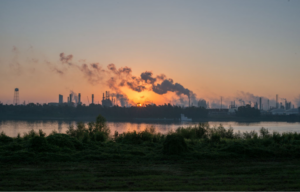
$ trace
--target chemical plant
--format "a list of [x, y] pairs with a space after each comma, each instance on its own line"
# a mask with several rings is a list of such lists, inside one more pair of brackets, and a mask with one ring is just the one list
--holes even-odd
[[[59, 98], [58, 101], [60, 102], [56, 103], [52, 102], [48, 103], [48, 105], [53, 106], [59, 106], [64, 105], [76, 107], [77, 106], [83, 105], [81, 99], [81, 93], [80, 93], [77, 95], [76, 95], [72, 93], [67, 97], [67, 102], [64, 102], [63, 95], [59, 94]], [[111, 106], [117, 105], [116, 102], [116, 98], [114, 98], [107, 90], [103, 95], [102, 102], [102, 106], [109, 107], [113, 107]], [[91, 98], [91, 102], [90, 104], [90, 100], [87, 96], [87, 98], [89, 105], [95, 105], [99, 105], [99, 102], [96, 104], [94, 94], [92, 94], [90, 98]]]
[[[237, 105], [235, 100], [230, 102], [229, 106], [223, 105], [223, 97], [220, 98], [220, 103], [219, 107], [210, 107], [210, 103], [203, 99], [198, 100], [198, 107], [206, 108], [209, 112], [209, 114], [216, 114], [220, 115], [224, 114], [231, 115], [235, 115], [239, 107], [245, 107], [257, 109], [260, 111], [261, 115], [299, 115], [299, 109], [294, 106], [291, 102], [284, 98], [279, 98], [278, 93], [275, 100], [276, 101], [272, 100], [273, 107], [270, 103], [270, 100], [265, 98], [259, 97], [255, 99], [258, 101], [252, 102], [254, 101], [245, 101], [242, 99], [237, 99], [238, 105]], [[116, 106], [127, 107], [129, 106], [123, 96], [118, 94], [111, 94], [107, 90], [103, 95], [101, 105], [104, 107], [109, 107]], [[67, 102], [64, 102], [64, 96], [59, 93], [58, 99], [58, 103], [52, 102], [48, 103], [49, 106], [70, 106], [75, 107], [83, 105], [81, 99], [81, 93], [77, 94], [71, 93], [67, 98]], [[20, 105], [19, 92], [19, 88], [15, 88], [14, 90], [13, 105]], [[95, 104], [95, 98], [93, 93], [90, 98], [91, 98], [91, 104], [89, 97], [87, 97], [88, 105], [91, 106], [96, 105], [100, 105], [99, 102]], [[140, 103], [137, 103], [136, 107], [144, 107], [144, 105]], [[190, 106], [190, 99], [189, 104]], [[24, 103], [25, 106], [25, 100]]]

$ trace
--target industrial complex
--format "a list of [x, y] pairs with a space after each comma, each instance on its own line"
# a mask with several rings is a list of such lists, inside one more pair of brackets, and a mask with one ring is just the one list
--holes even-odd
[[[221, 104], [219, 108], [214, 107], [210, 107], [209, 102], [207, 102], [203, 99], [198, 100], [198, 107], [202, 107], [207, 109], [210, 114], [223, 114], [234, 115], [238, 110], [238, 108], [243, 106], [256, 109], [260, 111], [261, 115], [299, 115], [299, 108], [295, 108], [295, 106], [285, 98], [279, 98], [278, 93], [275, 98], [275, 106], [273, 101], [273, 106], [270, 105], [270, 100], [262, 97], [258, 97], [256, 102], [250, 101], [246, 103], [243, 99], [238, 99], [239, 105], [237, 105], [235, 100], [230, 102], [230, 105], [227, 106], [222, 104], [222, 96], [221, 99]], [[94, 105], [102, 105], [104, 107], [109, 107], [121, 105], [121, 107], [128, 106], [122, 102], [115, 102], [120, 100], [120, 95], [115, 94], [111, 94], [107, 90], [103, 95], [101, 104], [99, 102], [96, 104], [94, 94], [91, 95], [91, 104], [88, 96], [87, 98], [89, 106]], [[54, 102], [47, 103], [50, 106], [69, 106], [74, 107], [81, 106], [85, 106], [81, 100], [81, 93], [76, 94], [72, 93], [68, 95], [66, 102], [64, 102], [64, 96], [59, 93], [58, 99], [58, 103]], [[19, 98], [19, 88], [15, 88], [14, 92], [13, 105], [20, 105]], [[142, 108], [142, 104], [138, 103], [137, 106]], [[265, 105], [264, 107], [263, 102]]]

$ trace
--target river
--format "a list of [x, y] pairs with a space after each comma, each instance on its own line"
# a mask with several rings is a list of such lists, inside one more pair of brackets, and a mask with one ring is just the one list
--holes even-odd
[[[11, 137], [16, 137], [19, 132], [22, 136], [26, 132], [33, 130], [37, 131], [41, 129], [48, 135], [54, 130], [60, 133], [65, 133], [70, 125], [76, 125], [76, 121], [53, 121], [55, 120], [47, 121], [41, 121], [33, 120], [35, 121], [13, 120], [2, 120], [0, 123], [0, 131]], [[232, 127], [234, 130], [234, 132], [240, 131], [242, 132], [255, 130], [258, 131], [262, 127], [269, 129], [270, 131], [285, 132], [300, 132], [300, 122], [293, 123], [281, 122], [257, 122], [253, 123], [227, 122], [208, 122], [212, 128], [214, 126], [218, 126], [221, 124], [226, 128]], [[141, 131], [148, 127], [152, 126], [156, 128], [157, 132], [167, 133], [171, 130], [175, 130], [179, 127], [186, 127], [198, 124], [194, 122], [169, 122], [165, 123], [159, 122], [107, 122], [112, 134], [116, 131], [120, 132], [119, 133], [131, 131]]]

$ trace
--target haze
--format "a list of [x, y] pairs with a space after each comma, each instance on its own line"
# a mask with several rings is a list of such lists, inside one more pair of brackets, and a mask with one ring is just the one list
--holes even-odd
[[[85, 1], [69, 0], [35, 1], [31, 0], [21, 1], [0, 0], [0, 102], [12, 104], [14, 88], [20, 88], [20, 101], [44, 103], [58, 101], [58, 94], [64, 94], [64, 100], [71, 91], [81, 93], [83, 103], [87, 103], [87, 98], [94, 94], [96, 102], [101, 100], [103, 91], [117, 92], [106, 83], [110, 76], [101, 73], [97, 77], [99, 81], [93, 82], [77, 67], [72, 67], [62, 61], [60, 56], [62, 52], [65, 56], [72, 55], [72, 64], [79, 66], [98, 63], [106, 71], [108, 65], [113, 63], [117, 69], [127, 67], [132, 70], [131, 75], [138, 78], [144, 72], [152, 72], [153, 77], [162, 74], [194, 93], [196, 99], [202, 98], [216, 104], [222, 95], [225, 104], [237, 98], [248, 99], [253, 96], [262, 97], [274, 100], [277, 93], [280, 98], [285, 98], [299, 106], [300, 58], [300, 0], [250, 0], [246, 1], [236, 0], [219, 1], [215, 0], [185, 0], [153, 0], [149, 1], [133, 0]], [[161, 95], [149, 88], [140, 92], [124, 86], [118, 89], [133, 102], [164, 104], [162, 103], [179, 103], [181, 98], [187, 101], [186, 96], [173, 90]]]

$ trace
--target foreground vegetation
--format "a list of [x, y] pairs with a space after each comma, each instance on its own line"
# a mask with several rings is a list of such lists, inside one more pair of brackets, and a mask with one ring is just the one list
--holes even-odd
[[0, 190], [132, 190], [245, 190], [300, 190], [300, 180], [298, 176], [300, 172], [300, 133], [269, 133], [267, 129], [262, 128], [258, 133], [254, 131], [235, 134], [232, 128], [226, 129], [222, 126], [210, 128], [208, 124], [199, 124], [193, 127], [180, 128], [165, 135], [156, 132], [155, 128], [151, 127], [141, 132], [111, 133], [102, 116], [98, 116], [95, 123], [89, 123], [87, 127], [82, 123], [78, 123], [76, 128], [70, 127], [66, 134], [53, 133], [47, 136], [42, 131], [36, 132], [32, 131], [16, 138], [12, 138], [0, 133]]

